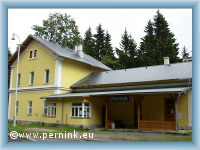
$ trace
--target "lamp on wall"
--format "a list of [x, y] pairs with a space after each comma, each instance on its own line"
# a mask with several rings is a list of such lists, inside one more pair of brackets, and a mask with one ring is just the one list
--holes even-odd
[[19, 40], [18, 48], [19, 46], [18, 50], [18, 54], [17, 65], [16, 80], [15, 95], [15, 102], [14, 111], [14, 115], [13, 126], [16, 126], [16, 107], [17, 95], [17, 91], [18, 79], [18, 75], [19, 61], [20, 47], [20, 39], [14, 32], [11, 39], [11, 40], [15, 40], [15, 35]]

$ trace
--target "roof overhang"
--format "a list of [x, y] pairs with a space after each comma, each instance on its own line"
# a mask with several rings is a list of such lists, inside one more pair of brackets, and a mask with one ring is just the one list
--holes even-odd
[[138, 89], [133, 90], [129, 90], [115, 91], [111, 91], [93, 92], [77, 93], [69, 92], [71, 93], [57, 94], [53, 95], [44, 97], [41, 97], [41, 99], [45, 99], [60, 98], [66, 98], [81, 97], [85, 97], [102, 96], [119, 95], [141, 95], [158, 94], [177, 94], [185, 92], [192, 89], [192, 87], [179, 87], [175, 88], [160, 88], [146, 89], [142, 89], [136, 90]]

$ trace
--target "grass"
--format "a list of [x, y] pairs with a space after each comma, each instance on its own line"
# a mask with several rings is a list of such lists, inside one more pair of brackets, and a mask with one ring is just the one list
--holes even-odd
[[162, 141], [160, 142], [169, 141], [189, 141], [187, 142], [192, 141], [192, 137], [188, 136], [190, 137], [156, 137], [158, 138], [154, 137], [135, 137], [128, 140], [126, 141]]
[[[43, 131], [48, 134], [51, 133], [64, 133], [68, 132], [66, 133], [74, 132], [74, 130], [77, 132], [85, 132], [90, 130], [88, 129], [83, 129], [83, 127], [82, 126], [78, 127], [71, 127], [67, 125], [64, 125], [60, 127], [50, 126], [42, 125], [34, 123], [29, 124], [25, 125], [18, 123], [16, 123], [16, 127], [13, 126], [13, 123], [9, 122], [8, 123], [8, 133], [13, 132], [11, 131], [15, 131], [19, 133], [25, 133], [25, 131], [24, 130], [28, 128], [36, 128], [47, 129], [54, 130], [53, 132], [49, 132]], [[40, 135], [44, 134], [43, 133], [42, 131], [35, 131], [36, 134], [36, 132]], [[26, 132], [30, 133], [34, 131], [26, 131]]]
[[166, 132], [166, 134], [178, 135], [185, 136], [192, 136], [192, 132], [184, 133], [176, 133], [170, 132]]

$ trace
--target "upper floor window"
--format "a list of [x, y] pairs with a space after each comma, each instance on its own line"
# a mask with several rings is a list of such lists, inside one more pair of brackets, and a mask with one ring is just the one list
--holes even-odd
[[30, 115], [32, 114], [32, 101], [28, 101], [28, 110], [27, 114]]
[[35, 50], [31, 50], [29, 54], [29, 59], [36, 59], [37, 57], [37, 49]]
[[37, 58], [37, 50], [34, 50], [34, 58]]
[[18, 74], [18, 81], [17, 86], [20, 86], [20, 80], [21, 74]]
[[30, 72], [30, 74], [29, 85], [33, 85], [34, 77], [34, 72]]
[[33, 51], [30, 51], [29, 56], [30, 59], [32, 59]]
[[49, 82], [49, 69], [46, 69], [45, 71], [44, 80], [44, 84], [48, 84]]

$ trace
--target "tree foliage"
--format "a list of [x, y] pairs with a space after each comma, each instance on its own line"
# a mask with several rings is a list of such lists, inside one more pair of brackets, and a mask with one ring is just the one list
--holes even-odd
[[154, 22], [149, 21], [144, 31], [146, 34], [142, 39], [141, 37], [142, 42], [140, 44], [140, 50], [139, 48], [138, 56], [139, 66], [147, 66], [158, 65], [163, 64], [163, 57], [169, 57], [171, 63], [176, 63], [181, 61], [181, 60], [178, 56], [179, 52], [178, 43], [176, 43], [176, 40], [174, 35], [170, 30], [169, 26], [164, 16], [158, 10], [155, 16], [154, 17]]
[[[10, 67], [8, 67], [8, 88], [9, 90], [10, 80]], [[8, 50], [8, 61], [12, 55], [9, 47]]]
[[83, 52], [86, 54], [90, 55], [92, 57], [97, 59], [98, 58], [98, 54], [95, 50], [95, 40], [93, 35], [92, 32], [91, 28], [89, 27], [87, 31], [85, 33], [83, 40]]
[[119, 57], [119, 69], [134, 68], [136, 64], [137, 52], [137, 45], [135, 41], [134, 40], [131, 35], [128, 35], [128, 33], [126, 29], [125, 28], [124, 35], [123, 33], [120, 45], [120, 49], [117, 48], [116, 50], [117, 54]]
[[188, 51], [184, 45], [182, 52], [181, 56], [182, 54], [182, 61], [185, 62], [192, 61], [192, 57], [190, 57], [190, 53]]
[[67, 47], [73, 49], [74, 49], [75, 44], [78, 42], [80, 42], [81, 36], [80, 38], [80, 34], [78, 30], [78, 26], [77, 26], [75, 21], [71, 16], [66, 14], [55, 13], [53, 14], [49, 14], [49, 16], [47, 20], [43, 20], [43, 25], [41, 26], [37, 25], [33, 25], [32, 28], [35, 32], [34, 36], [39, 36], [43, 38], [48, 40], [49, 42], [53, 42], [65, 47]]

